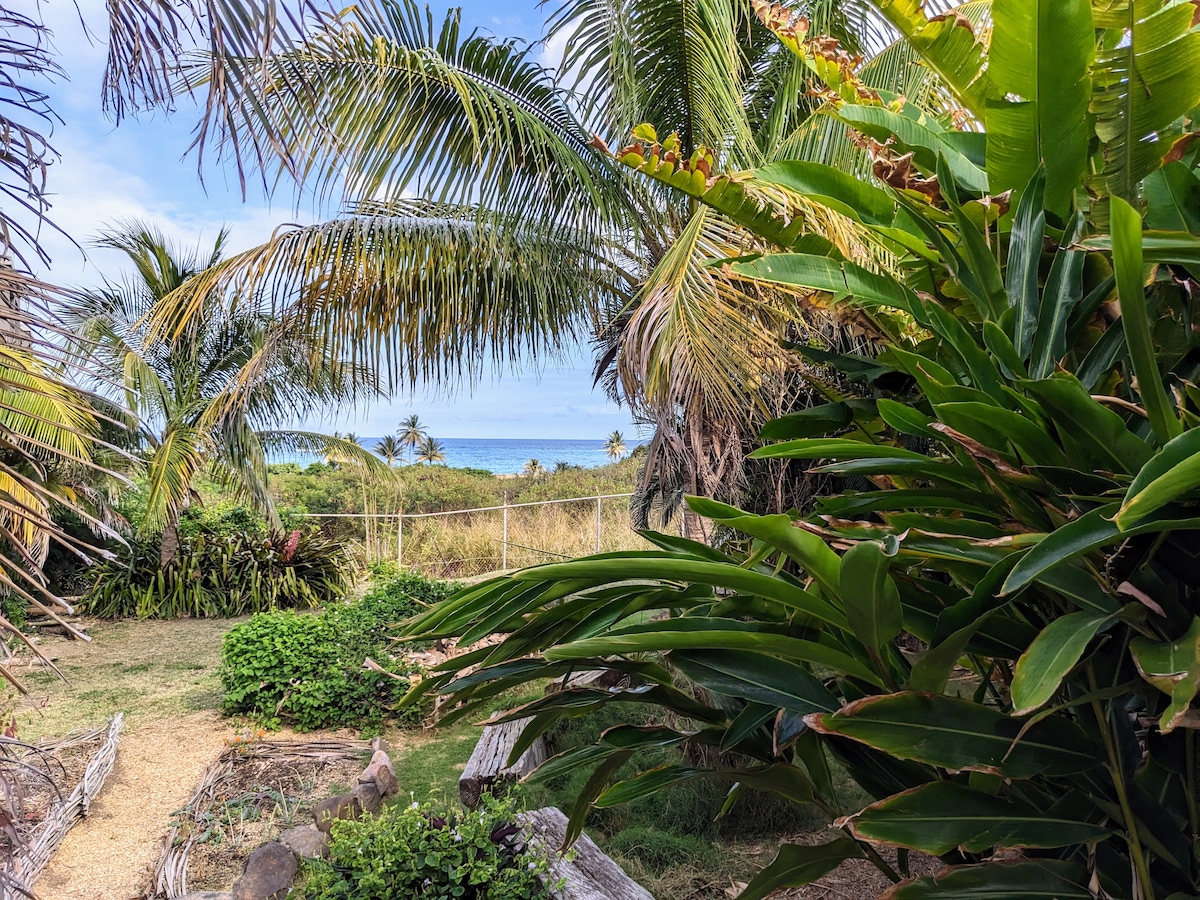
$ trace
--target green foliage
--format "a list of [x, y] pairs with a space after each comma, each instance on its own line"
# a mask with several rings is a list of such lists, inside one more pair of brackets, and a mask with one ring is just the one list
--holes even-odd
[[328, 860], [306, 863], [306, 876], [299, 896], [304, 900], [388, 900], [399, 897], [443, 900], [539, 900], [550, 895], [538, 880], [547, 870], [546, 858], [536, 850], [515, 851], [510, 844], [516, 808], [512, 801], [497, 800], [485, 794], [480, 809], [468, 813], [442, 809], [430, 804], [390, 805], [376, 816], [334, 823]]
[[[589, 558], [535, 568], [476, 587], [415, 620], [409, 634], [420, 639], [492, 632], [503, 639], [470, 675], [434, 674], [412, 697], [442, 692], [456, 716], [468, 714], [535, 659], [541, 675], [605, 667], [631, 676], [629, 691], [574, 688], [525, 704], [508, 715], [533, 717], [532, 731], [635, 701], [659, 706], [658, 726], [619, 724], [543, 765], [545, 777], [587, 768], [571, 820], [579, 828], [589, 808], [646, 802], [686, 784], [732, 780], [837, 813], [834, 760], [875, 800], [841, 821], [844, 835], [820, 847], [786, 846], [741, 896], [755, 898], [818, 878], [843, 859], [865, 856], [882, 866], [876, 846], [912, 848], [943, 857], [947, 872], [903, 884], [895, 897], [1122, 896], [1166, 899], [1200, 894], [1200, 800], [1197, 790], [1200, 665], [1200, 465], [1200, 424], [1198, 235], [1146, 230], [1146, 222], [1190, 228], [1187, 202], [1200, 187], [1200, 157], [1186, 141], [1174, 148], [1171, 174], [1140, 188], [1170, 144], [1145, 138], [1194, 130], [1186, 111], [1200, 102], [1200, 79], [1193, 73], [1150, 102], [1141, 81], [1164, 77], [1172, 49], [1189, 50], [1199, 34], [1185, 6], [1153, 2], [1121, 15], [1096, 6], [1009, 0], [996, 12], [990, 54], [954, 16], [926, 18], [918, 3], [885, 2], [885, 12], [987, 128], [969, 134], [847, 87], [852, 73], [806, 58], [837, 95], [837, 115], [913, 151], [907, 175], [870, 190], [820, 166], [759, 170], [754, 179], [836, 203], [898, 261], [887, 276], [762, 220], [762, 205], [729, 212], [760, 237], [796, 251], [730, 263], [744, 277], [842, 300], [882, 338], [874, 359], [799, 351], [840, 385], [817, 414], [775, 422], [756, 458], [807, 461], [850, 486], [799, 515], [755, 516], [711, 500], [690, 498], [691, 509], [736, 536], [718, 550], [669, 535], [648, 535], [659, 551]], [[628, 774], [625, 763], [647, 749], [669, 747], [705, 761]], [[654, 148], [637, 145], [625, 162], [663, 180]], [[687, 187], [717, 207], [737, 176]], [[800, 55], [826, 53], [819, 43], [796, 43], [798, 24], [773, 8]], [[994, 194], [1011, 187], [1018, 201], [1006, 210]], [[1019, 849], [1021, 864], [1000, 860]]]
[[364, 595], [358, 606], [362, 608], [378, 610], [381, 616], [386, 616], [388, 622], [397, 622], [410, 617], [444, 600], [462, 587], [458, 583], [429, 579], [417, 574], [400, 571], [394, 564], [382, 563], [371, 566], [373, 585]]
[[[386, 718], [393, 715], [401, 697], [407, 692], [413, 667], [389, 654], [389, 627], [449, 595], [456, 586], [402, 574], [377, 586], [358, 602], [328, 606], [320, 615], [301, 615], [289, 610], [260, 614], [228, 631], [223, 643], [221, 680], [225, 693], [223, 708], [227, 713], [244, 713], [273, 729], [286, 722], [301, 731], [344, 726], [378, 729]], [[420, 710], [405, 710], [398, 719], [411, 723], [419, 719]], [[365, 659], [371, 658], [384, 672], [364, 669]]]
[[625, 829], [612, 837], [607, 844], [608, 852], [636, 858], [649, 870], [659, 874], [672, 867], [695, 864], [711, 853], [711, 845], [699, 838], [660, 831], [652, 827], [637, 825]]
[[159, 541], [131, 540], [126, 551], [96, 566], [82, 608], [90, 615], [105, 618], [231, 617], [283, 608], [315, 607], [343, 598], [349, 586], [349, 568], [343, 545], [315, 533], [306, 531], [243, 533], [233, 525], [215, 532], [195, 525], [174, 558], [165, 565], [160, 562]]

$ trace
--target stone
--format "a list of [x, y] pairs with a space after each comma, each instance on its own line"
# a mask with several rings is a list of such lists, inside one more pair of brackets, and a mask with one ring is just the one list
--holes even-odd
[[313, 814], [316, 827], [326, 834], [330, 831], [333, 821], [341, 819], [347, 819], [354, 820], [358, 819], [362, 812], [361, 804], [358, 798], [350, 794], [346, 794], [324, 799], [313, 808]]
[[374, 752], [368, 765], [358, 778], [359, 784], [375, 783], [382, 796], [388, 796], [396, 792], [398, 785], [393, 765], [386, 751], [381, 748]]
[[398, 792], [399, 786], [397, 778], [390, 763], [380, 767], [375, 774], [374, 784], [382, 797], [392, 796]]
[[289, 849], [279, 842], [271, 842], [255, 850], [247, 860], [243, 874], [233, 886], [233, 900], [284, 900], [289, 892], [298, 867], [297, 859]]
[[306, 859], [325, 858], [328, 853], [328, 835], [312, 825], [303, 825], [287, 829], [279, 835], [278, 841], [286, 847], [299, 858]]
[[361, 808], [364, 812], [373, 814], [379, 810], [382, 804], [381, 792], [375, 783], [357, 784], [351, 795], [358, 800]]

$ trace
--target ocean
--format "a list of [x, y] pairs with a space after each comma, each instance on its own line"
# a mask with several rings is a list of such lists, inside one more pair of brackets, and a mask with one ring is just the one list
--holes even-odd
[[[561, 461], [585, 467], [594, 467], [606, 464], [609, 460], [604, 452], [604, 440], [504, 439], [437, 438], [442, 445], [447, 466], [485, 469], [497, 474], [509, 474], [520, 473], [530, 459], [537, 459], [547, 469], [552, 470], [557, 462]], [[319, 460], [318, 455], [302, 453], [281, 453], [272, 455], [271, 462], [293, 462], [303, 466]], [[376, 437], [359, 438], [361, 445], [371, 451], [380, 439]], [[628, 441], [628, 449], [632, 450], [638, 443], [635, 439]]]

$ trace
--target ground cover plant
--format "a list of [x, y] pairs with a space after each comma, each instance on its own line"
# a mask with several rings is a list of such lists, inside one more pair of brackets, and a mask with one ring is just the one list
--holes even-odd
[[[221, 679], [224, 690], [223, 711], [232, 714], [244, 714], [266, 727], [277, 728], [286, 723], [299, 731], [343, 727], [378, 730], [386, 718], [397, 716], [405, 723], [418, 722], [422, 711], [414, 708], [397, 714], [398, 702], [408, 688], [408, 677], [416, 671], [414, 664], [391, 652], [389, 629], [416, 610], [425, 609], [452, 591], [451, 586], [404, 574], [378, 585], [356, 602], [330, 605], [318, 614], [300, 614], [289, 610], [261, 613], [232, 628], [223, 639]], [[371, 659], [376, 667], [368, 670], [363, 663]]]
[[89, 615], [104, 618], [232, 617], [278, 609], [318, 607], [344, 598], [351, 583], [350, 560], [343, 545], [311, 530], [276, 531], [193, 528], [183, 530], [171, 561], [163, 564], [158, 539], [143, 540], [134, 538], [112, 558], [88, 570], [90, 584], [81, 607]]
[[510, 800], [498, 800], [485, 793], [480, 809], [465, 812], [420, 802], [390, 804], [379, 813], [356, 821], [337, 821], [333, 826], [328, 860], [306, 863], [306, 874], [298, 895], [305, 900], [387, 900], [399, 896], [437, 900], [539, 900], [551, 895], [538, 879], [547, 871], [545, 848], [514, 848], [516, 804]]
[[[1124, 6], [996, 0], [989, 40], [977, 41], [969, 15], [928, 18], [918, 4], [877, 6], [937, 73], [970, 128], [861, 83], [853, 59], [782, 8], [758, 4], [760, 18], [824, 83], [829, 114], [857, 130], [878, 184], [814, 163], [785, 163], [719, 176], [714, 152], [679, 155], [677, 138], [642, 126], [620, 160], [729, 214], [778, 251], [730, 261], [742, 277], [785, 284], [842, 302], [877, 334], [882, 352], [869, 358], [798, 346], [816, 378], [833, 371], [828, 403], [770, 424], [757, 456], [821, 463], [816, 472], [843, 476], [848, 486], [803, 514], [758, 516], [700, 497], [688, 504], [731, 535], [720, 550], [667, 535], [647, 535], [660, 549], [543, 566], [467, 590], [407, 626], [412, 638], [502, 636], [503, 642], [452, 661], [412, 694], [441, 693], [464, 716], [519, 679], [601, 667], [629, 674], [632, 690], [569, 689], [523, 705], [502, 718], [533, 716], [524, 739], [589, 710], [649, 702], [690, 725], [622, 723], [542, 766], [549, 772], [592, 771], [571, 819], [580, 828], [589, 805], [608, 809], [696, 779], [763, 788], [834, 813], [833, 759], [876, 801], [839, 820], [842, 834], [820, 846], [785, 845], [741, 897], [811, 882], [845, 859], [866, 858], [897, 883], [888, 897], [1193, 897], [1200, 890], [1196, 744], [1200, 594], [1195, 555], [1200, 497], [1195, 267], [1200, 264], [1200, 229], [1192, 200], [1200, 189], [1190, 113], [1200, 100], [1200, 75], [1166, 62], [1200, 55], [1191, 5], [1162, 2]], [[849, 260], [789, 213], [815, 197], [836, 204], [865, 239], [886, 253], [873, 268]], [[667, 764], [623, 780], [617, 772], [641, 747], [736, 750], [743, 763]], [[937, 876], [907, 877], [907, 849], [939, 855], [950, 866]], [[969, 691], [949, 683], [956, 665], [973, 673]], [[893, 867], [878, 848], [902, 850]]]

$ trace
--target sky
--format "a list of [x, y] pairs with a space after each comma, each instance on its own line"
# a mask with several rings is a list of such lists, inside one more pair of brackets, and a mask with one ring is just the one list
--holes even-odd
[[[52, 257], [51, 267], [38, 272], [61, 284], [91, 286], [120, 276], [122, 256], [86, 246], [89, 238], [103, 225], [130, 218], [147, 219], [185, 247], [210, 246], [222, 226], [230, 228], [230, 251], [241, 250], [265, 241], [279, 224], [316, 222], [321, 210], [300, 206], [285, 188], [270, 199], [250, 180], [244, 201], [235, 171], [206, 164], [201, 184], [194, 152], [187, 153], [197, 115], [190, 100], [181, 99], [173, 116], [153, 113], [122, 121], [118, 128], [101, 110], [100, 91], [107, 27], [103, 0], [78, 0], [79, 12], [70, 0], [16, 0], [16, 8], [32, 16], [38, 8], [69, 78], [47, 86], [51, 104], [63, 121], [55, 124], [51, 141], [60, 156], [50, 168], [51, 219], [78, 243], [44, 229], [43, 244]], [[630, 439], [638, 433], [629, 414], [592, 386], [590, 350], [583, 344], [535, 369], [528, 361], [487, 377], [472, 390], [426, 391], [300, 423], [303, 427], [376, 436], [394, 432], [400, 419], [415, 412], [435, 437], [600, 439], [619, 429]], [[544, 19], [532, 0], [468, 0], [462, 4], [464, 25], [502, 36], [538, 40]], [[544, 46], [537, 52], [551, 65], [560, 47]], [[435, 18], [449, 7], [433, 4]]]

